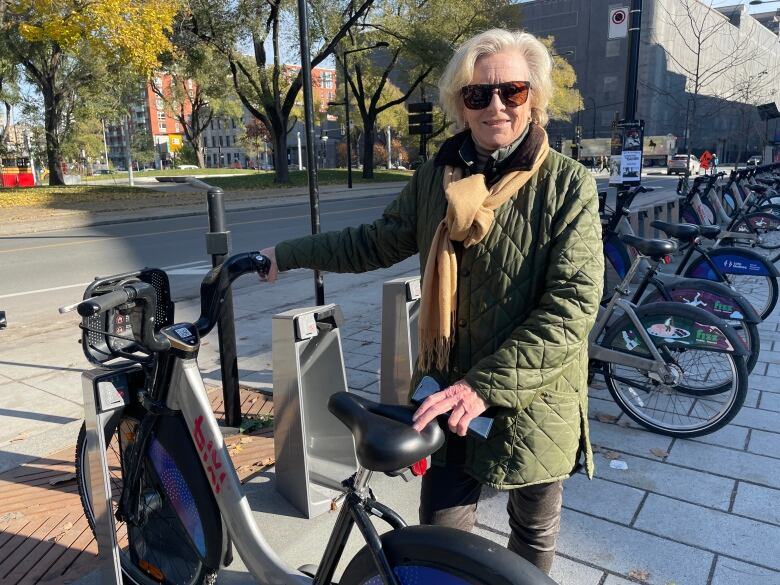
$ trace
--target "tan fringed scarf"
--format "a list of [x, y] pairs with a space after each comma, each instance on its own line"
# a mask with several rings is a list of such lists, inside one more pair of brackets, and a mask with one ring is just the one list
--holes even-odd
[[446, 371], [453, 339], [457, 297], [457, 261], [452, 241], [460, 241], [468, 248], [481, 241], [489, 231], [494, 221], [494, 211], [513, 196], [538, 170], [548, 155], [549, 148], [546, 134], [531, 169], [526, 171], [515, 171], [508, 173], [488, 190], [482, 173], [463, 178], [462, 169], [449, 166], [445, 167], [443, 186], [448, 203], [446, 215], [437, 228], [428, 254], [422, 286], [421, 310], [419, 321], [419, 359], [422, 371], [428, 371], [433, 367], [441, 371]]

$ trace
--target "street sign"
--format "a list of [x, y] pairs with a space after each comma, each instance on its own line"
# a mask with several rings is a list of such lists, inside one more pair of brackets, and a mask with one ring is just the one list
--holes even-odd
[[410, 114], [414, 113], [431, 112], [433, 108], [433, 102], [419, 102], [417, 103], [407, 103], [407, 110]]
[[413, 114], [409, 114], [409, 118], [408, 122], [410, 125], [423, 124], [431, 124], [433, 121], [433, 113], [415, 113]]
[[619, 8], [614, 8], [609, 11], [609, 22], [608, 39], [614, 39], [624, 38], [627, 36], [628, 28], [628, 7], [617, 7]]
[[420, 125], [415, 125], [417, 126], [409, 125], [409, 135], [429, 135], [433, 133], [433, 128], [431, 124], [424, 124]]
[[181, 134], [168, 134], [169, 142], [169, 150], [172, 152], [177, 152], [182, 149], [183, 143], [183, 138]]

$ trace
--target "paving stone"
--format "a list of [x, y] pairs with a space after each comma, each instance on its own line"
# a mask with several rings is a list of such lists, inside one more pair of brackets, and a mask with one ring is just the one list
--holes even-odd
[[594, 565], [622, 575], [627, 575], [633, 570], [649, 571], [652, 585], [665, 585], [672, 582], [682, 585], [706, 585], [714, 555], [664, 538], [645, 533], [570, 510], [564, 509], [562, 516], [562, 528], [558, 543], [558, 551], [571, 557], [586, 559]]
[[700, 442], [727, 447], [740, 450], [744, 449], [745, 444], [749, 430], [748, 428], [732, 425], [728, 425], [713, 433], [690, 439], [690, 440]]
[[[645, 491], [613, 482], [596, 478], [589, 480], [583, 474], [578, 474], [564, 482], [564, 492], [563, 505], [568, 508], [627, 525], [631, 522], [638, 507], [644, 497]], [[614, 504], [620, 502], [619, 507]]]
[[768, 392], [762, 392], [759, 407], [764, 410], [770, 410], [776, 412], [780, 412], [780, 394]]
[[780, 525], [780, 506], [777, 505], [780, 501], [780, 490], [771, 489], [742, 482], [740, 482], [738, 486], [737, 492], [733, 508], [733, 512], [739, 514], [764, 522], [769, 522]]
[[757, 430], [752, 430], [750, 440], [748, 447], [748, 451], [759, 454], [780, 458], [780, 434]]
[[618, 425], [599, 422], [594, 420], [590, 422], [590, 436], [592, 443], [613, 450], [645, 456], [649, 454], [652, 447], [668, 451], [672, 441], [671, 438], [632, 428], [623, 427]]
[[350, 352], [343, 352], [345, 367], [348, 368], [358, 368], [364, 364], [378, 358], [374, 358], [368, 355]]
[[603, 585], [636, 585], [637, 581], [630, 581], [621, 577], [620, 577], [611, 574], [607, 576], [607, 577]]
[[746, 394], [745, 400], [743, 406], [748, 407], [756, 408], [758, 404], [758, 400], [760, 396], [760, 391], [757, 389], [749, 388]]
[[777, 472], [777, 460], [747, 452], [741, 452], [712, 445], [683, 441], [678, 441], [667, 459], [668, 463], [681, 465], [726, 476], [744, 480], [766, 486], [780, 488], [780, 476]]
[[[753, 370], [750, 374], [751, 378], [754, 376], [765, 376], [767, 372], [768, 364], [765, 362], [758, 361], [755, 365]], [[749, 384], [751, 383], [749, 379]]]
[[743, 407], [735, 417], [731, 424], [739, 425], [757, 429], [773, 431], [780, 429], [780, 413], [771, 411], [747, 407]]
[[599, 454], [596, 460], [596, 476], [611, 481], [641, 489], [670, 496], [694, 503], [726, 510], [728, 509], [735, 482], [734, 480], [683, 468], [656, 460], [637, 457], [622, 454], [621, 459], [627, 463], [628, 469], [624, 471], [613, 469], [609, 466], [609, 461]]
[[362, 342], [366, 342], [375, 343], [379, 344], [381, 336], [379, 332], [370, 328], [369, 330], [360, 330], [348, 333], [345, 337], [349, 339], [356, 340]]
[[766, 375], [775, 379], [776, 382], [780, 375], [780, 364], [776, 363], [770, 364], [768, 366]]
[[381, 362], [380, 357], [370, 359], [356, 368], [358, 369], [377, 374], [380, 374]]
[[352, 339], [344, 339], [342, 342], [342, 350], [345, 352], [349, 352], [367, 355], [371, 357], [375, 357], [380, 356], [380, 345], [376, 343], [360, 341]]
[[363, 389], [378, 380], [378, 374], [364, 371], [362, 370], [348, 368], [346, 372], [348, 387], [352, 389]]
[[82, 420], [84, 416], [83, 406], [78, 402], [67, 400], [56, 395], [20, 382], [3, 383], [2, 390], [2, 408], [0, 408], [0, 445], [10, 441], [17, 441], [48, 430], [53, 430], [62, 425]]
[[566, 558], [560, 556], [556, 556], [551, 569], [550, 576], [558, 585], [598, 585], [604, 572], [576, 561]]
[[596, 418], [597, 415], [601, 414], [605, 414], [619, 418], [624, 415], [622, 410], [620, 408], [613, 400], [609, 399], [608, 400], [589, 395], [588, 402], [589, 418]]
[[716, 562], [716, 566], [711, 585], [778, 585], [780, 582], [780, 572], [774, 571], [743, 562], [733, 559], [720, 556]]
[[635, 528], [641, 529], [698, 547], [702, 547], [774, 568], [780, 570], [780, 527], [687, 503], [682, 502], [658, 495], [650, 494], [645, 502], [635, 524]]

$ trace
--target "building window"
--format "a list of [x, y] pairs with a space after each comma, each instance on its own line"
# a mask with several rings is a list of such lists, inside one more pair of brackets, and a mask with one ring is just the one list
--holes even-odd
[[225, 138], [225, 146], [230, 146], [230, 135], [226, 135]]
[[236, 127], [236, 123], [235, 119], [233, 119], [231, 120], [232, 126], [232, 128], [235, 129]]
[[193, 81], [192, 79], [188, 79], [187, 82], [188, 89], [192, 90], [194, 89], [193, 85]]
[[157, 110], [163, 110], [164, 108], [164, 103], [162, 99], [161, 98], [157, 98], [155, 102]]
[[158, 130], [161, 132], [166, 132], [167, 129], [165, 121], [159, 121], [158, 124]]
[[211, 146], [214, 147], [218, 146], [217, 145], [216, 142], [216, 138], [213, 134], [211, 137], [211, 142], [212, 142]]
[[181, 132], [182, 130], [180, 123], [176, 122], [175, 124], [175, 128], [176, 132]]
[[333, 76], [332, 72], [327, 71], [322, 73], [321, 78], [321, 86], [324, 88], [333, 88]]
[[223, 145], [223, 137], [221, 136], [219, 136], [219, 146], [222, 147]]
[[162, 121], [166, 120], [166, 113], [163, 111], [158, 111], [157, 114], [157, 119]]

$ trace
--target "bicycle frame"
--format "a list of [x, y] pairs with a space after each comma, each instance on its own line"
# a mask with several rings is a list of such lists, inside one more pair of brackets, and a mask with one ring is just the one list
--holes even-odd
[[[165, 414], [181, 413], [218, 507], [223, 527], [256, 582], [271, 585], [321, 585], [330, 584], [353, 524], [357, 526], [368, 544], [385, 584], [399, 585], [382, 548], [378, 533], [369, 519], [369, 513], [380, 517], [395, 529], [406, 526], [402, 518], [391, 509], [374, 500], [368, 488], [371, 472], [359, 466], [349, 485], [345, 490], [344, 501], [316, 575], [312, 578], [288, 566], [279, 558], [265, 539], [254, 519], [244, 490], [207, 397], [207, 393], [195, 357], [170, 356], [170, 382], [163, 404], [155, 407], [164, 412], [157, 420], [165, 420]], [[146, 442], [143, 430], [139, 430], [135, 449], [143, 450]], [[154, 423], [147, 427], [146, 434], [151, 431]], [[88, 408], [96, 408], [93, 402]], [[131, 461], [136, 459], [134, 451]]]

